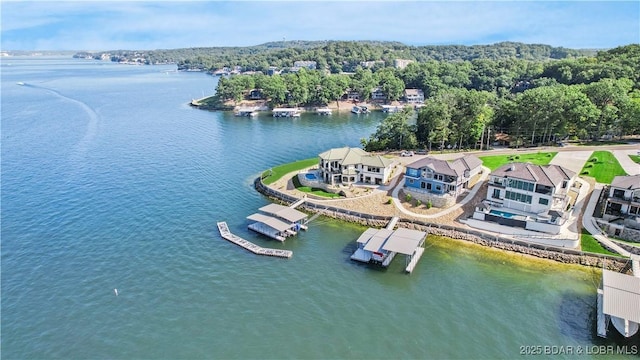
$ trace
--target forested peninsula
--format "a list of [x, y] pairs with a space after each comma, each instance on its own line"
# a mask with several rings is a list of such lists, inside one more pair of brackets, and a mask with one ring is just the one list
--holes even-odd
[[93, 54], [83, 53], [75, 56], [150, 64], [175, 62], [181, 70], [202, 70], [221, 75], [212, 105], [235, 104], [256, 96], [266, 100], [272, 106], [322, 106], [355, 93], [358, 101], [381, 104], [402, 103], [406, 89], [418, 89], [424, 96], [424, 106], [410, 108], [386, 118], [370, 138], [361, 140], [366, 150], [383, 150], [405, 148], [478, 148], [497, 141], [516, 146], [546, 144], [569, 138], [594, 140], [640, 134], [640, 44], [632, 44], [604, 51], [577, 50], [533, 44], [507, 43], [472, 46], [409, 46], [394, 42], [286, 41], [250, 47], [182, 49], [140, 52], [124, 51]]

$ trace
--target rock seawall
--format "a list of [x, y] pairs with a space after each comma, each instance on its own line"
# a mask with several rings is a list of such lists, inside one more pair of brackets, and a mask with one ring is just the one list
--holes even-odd
[[[627, 259], [600, 254], [589, 253], [571, 249], [565, 249], [513, 240], [468, 229], [445, 225], [401, 218], [397, 225], [402, 227], [426, 231], [431, 234], [442, 236], [454, 239], [467, 241], [484, 246], [519, 253], [569, 264], [577, 264], [594, 267], [605, 268], [620, 272], [628, 271], [631, 262]], [[392, 217], [364, 213], [348, 210], [307, 201], [300, 208], [330, 217], [371, 227], [385, 227]], [[264, 185], [261, 178], [257, 178], [254, 182], [255, 189], [269, 198], [286, 203], [292, 203], [299, 200], [298, 198], [285, 194]]]

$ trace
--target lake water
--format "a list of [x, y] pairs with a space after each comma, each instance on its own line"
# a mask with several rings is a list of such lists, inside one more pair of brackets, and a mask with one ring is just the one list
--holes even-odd
[[[363, 227], [323, 218], [315, 220], [308, 231], [281, 244], [248, 232], [245, 217], [269, 202], [252, 188], [253, 178], [270, 166], [312, 157], [332, 147], [356, 146], [375, 129], [383, 115], [358, 116], [347, 113], [325, 117], [304, 114], [301, 119], [237, 118], [229, 113], [199, 111], [188, 106], [189, 100], [214, 92], [216, 78], [204, 74], [175, 72], [173, 66], [131, 66], [95, 61], [52, 58], [5, 58], [2, 62], [2, 227], [1, 342], [3, 358], [503, 358], [519, 357], [523, 346], [583, 347], [627, 344], [618, 335], [604, 341], [595, 336], [595, 290], [600, 277], [598, 271], [530, 260], [445, 239], [429, 237], [426, 253], [412, 275], [404, 275], [401, 257], [384, 272], [348, 260]], [[232, 231], [260, 245], [294, 251], [292, 259], [258, 257], [219, 238], [216, 221], [227, 221]]]

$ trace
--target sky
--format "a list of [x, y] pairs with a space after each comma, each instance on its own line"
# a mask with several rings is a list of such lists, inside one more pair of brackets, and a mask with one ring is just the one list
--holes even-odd
[[272, 41], [291, 40], [375, 40], [398, 41], [408, 45], [472, 45], [511, 41], [577, 48], [604, 49], [640, 42], [640, 1], [342, 1], [90, 1], [28, 1], [0, 0], [2, 50], [75, 50], [102, 51], [119, 49], [142, 50], [224, 46], [250, 46]]

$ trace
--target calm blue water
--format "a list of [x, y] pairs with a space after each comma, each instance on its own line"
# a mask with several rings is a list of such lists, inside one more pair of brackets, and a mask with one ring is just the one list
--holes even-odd
[[[5, 58], [2, 62], [2, 148], [1, 237], [2, 273], [1, 342], [3, 358], [493, 358], [518, 358], [521, 345], [580, 346], [621, 343], [619, 337], [604, 341], [595, 338], [594, 307], [598, 272], [525, 259], [434, 237], [413, 275], [404, 275], [402, 258], [384, 272], [348, 261], [362, 228], [319, 217], [308, 231], [281, 244], [249, 232], [245, 218], [268, 201], [251, 188], [253, 177], [271, 166], [313, 156], [332, 147], [356, 146], [375, 129], [382, 115], [355, 116], [348, 113], [329, 117], [303, 115], [301, 119], [235, 118], [232, 114], [200, 111], [186, 105], [192, 99], [214, 91], [215, 78], [200, 73], [176, 73], [173, 66], [142, 67], [71, 59], [40, 58]], [[257, 257], [220, 239], [215, 223], [225, 219], [234, 232], [261, 245], [293, 250], [291, 260]]]

